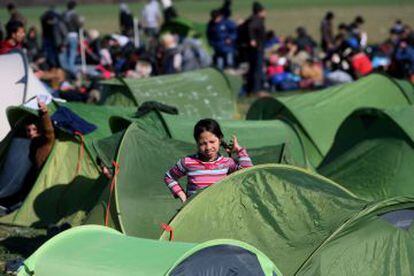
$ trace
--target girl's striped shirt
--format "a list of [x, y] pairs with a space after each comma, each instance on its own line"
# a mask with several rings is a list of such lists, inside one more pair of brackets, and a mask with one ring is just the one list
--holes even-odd
[[217, 160], [210, 162], [205, 162], [201, 161], [198, 154], [185, 157], [179, 160], [174, 167], [165, 173], [164, 181], [175, 197], [180, 191], [184, 191], [178, 182], [179, 179], [187, 175], [187, 195], [190, 196], [198, 190], [206, 188], [221, 180], [234, 171], [244, 168], [252, 167], [253, 165], [249, 156], [243, 147], [238, 153], [238, 156], [237, 160], [229, 157], [224, 157], [220, 155]]

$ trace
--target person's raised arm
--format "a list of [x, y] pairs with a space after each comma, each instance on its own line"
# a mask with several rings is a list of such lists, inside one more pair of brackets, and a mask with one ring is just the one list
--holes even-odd
[[236, 153], [238, 158], [237, 159], [237, 164], [235, 161], [234, 167], [230, 168], [230, 171], [235, 171], [244, 168], [248, 168], [253, 166], [253, 164], [245, 148], [240, 145], [236, 136], [234, 134], [233, 136], [233, 145], [232, 152]]
[[39, 110], [39, 114], [40, 118], [42, 131], [44, 136], [48, 142], [53, 142], [55, 138], [55, 135], [53, 125], [50, 117], [48, 113], [48, 109], [46, 104], [38, 98], [37, 98]]

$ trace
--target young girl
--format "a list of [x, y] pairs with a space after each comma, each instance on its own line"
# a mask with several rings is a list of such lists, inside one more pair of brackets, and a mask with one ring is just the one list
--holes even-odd
[[[164, 180], [166, 184], [170, 189], [174, 196], [180, 198], [182, 202], [186, 202], [187, 198], [199, 190], [210, 186], [226, 177], [229, 174], [237, 170], [253, 166], [252, 162], [245, 149], [240, 146], [236, 137], [233, 135], [233, 144], [232, 148], [228, 147], [223, 141], [223, 134], [218, 123], [212, 119], [202, 119], [194, 126], [194, 138], [197, 144], [198, 149], [198, 153], [183, 158], [178, 161], [176, 165], [166, 172]], [[238, 157], [238, 162], [232, 158], [221, 156], [219, 152], [220, 146], [224, 146], [227, 152], [235, 152]], [[184, 192], [177, 180], [187, 174], [187, 193]]]

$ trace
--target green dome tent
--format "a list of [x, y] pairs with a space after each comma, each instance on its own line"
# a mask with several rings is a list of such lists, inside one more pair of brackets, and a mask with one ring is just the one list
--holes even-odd
[[355, 82], [348, 84], [336, 86], [316, 92], [284, 97], [280, 97], [276, 99], [270, 97], [257, 100], [251, 107], [247, 115], [247, 120], [260, 120], [280, 118], [284, 118], [292, 122], [297, 128], [306, 147], [306, 150], [311, 163], [317, 167], [325, 156], [333, 143], [335, 135], [340, 125], [351, 113], [360, 108], [376, 108], [380, 109], [394, 107], [411, 105], [414, 101], [413, 87], [409, 83], [402, 81], [397, 81], [384, 75], [372, 74]]
[[261, 252], [248, 244], [231, 240], [213, 240], [201, 244], [179, 243], [174, 243], [130, 237], [124, 235], [114, 230], [100, 226], [81, 226], [65, 231], [47, 242], [25, 261], [18, 274], [22, 276], [29, 275], [89, 275], [172, 275], [186, 275], [190, 272], [199, 275], [229, 275], [235, 271], [242, 275], [282, 276], [282, 275], [274, 264]]
[[[82, 146], [81, 139], [61, 130], [55, 128], [56, 138], [53, 149], [38, 175], [29, 192], [25, 198], [21, 207], [11, 213], [0, 218], [0, 223], [24, 226], [45, 227], [52, 223], [59, 223], [62, 219], [75, 225], [80, 223], [86, 214], [95, 204], [106, 184], [106, 180], [100, 175], [100, 170], [96, 162], [96, 153], [92, 147], [92, 140], [111, 135], [108, 120], [111, 115], [126, 116], [133, 113], [133, 110], [124, 108], [104, 107], [75, 103], [59, 103], [81, 117], [98, 127], [95, 131], [84, 136], [84, 145]], [[21, 122], [27, 116], [36, 116], [36, 111], [23, 107], [13, 107], [8, 109], [8, 118], [13, 130], [9, 134], [0, 144], [0, 162], [3, 163], [11, 140], [21, 129]], [[51, 115], [56, 108], [53, 104], [49, 107]]]
[[[163, 182], [164, 173], [176, 163], [178, 159], [195, 152], [196, 148], [191, 136], [195, 119], [186, 119], [181, 116], [163, 114], [156, 112], [152, 112], [132, 123], [124, 132], [116, 134], [109, 138], [98, 141], [94, 144], [100, 156], [109, 167], [114, 159], [119, 165], [119, 172], [115, 177], [116, 184], [113, 193], [109, 224], [126, 234], [146, 238], [158, 238], [161, 232], [160, 224], [169, 221], [181, 206], [180, 200], [175, 200]], [[252, 122], [228, 121], [219, 121], [226, 137], [236, 132], [241, 144], [246, 147], [252, 159], [255, 164], [268, 163], [288, 163], [306, 167], [306, 161], [300, 143], [292, 129], [281, 121]], [[107, 204], [110, 192], [108, 188], [103, 195], [100, 204], [95, 207], [86, 223], [103, 224], [107, 212]]]
[[[294, 167], [283, 165], [260, 165], [252, 168], [237, 172], [197, 196], [184, 207], [169, 224], [173, 231], [174, 240], [183, 242], [200, 242], [220, 238], [241, 240], [255, 246], [277, 264], [283, 274], [287, 275], [300, 274], [310, 271], [318, 275], [386, 275], [390, 271], [413, 271], [414, 246], [414, 198], [399, 198], [370, 204], [366, 201], [358, 198], [337, 184], [321, 176]], [[336, 248], [345, 249], [348, 247], [356, 250], [336, 251], [335, 258], [326, 254]], [[164, 232], [160, 239], [168, 239], [171, 234]], [[379, 267], [384, 269], [371, 272], [371, 267]], [[371, 232], [375, 225], [377, 232], [374, 236]], [[353, 241], [348, 244], [337, 244], [342, 241]], [[398, 212], [408, 212], [405, 217]], [[318, 273], [326, 271], [333, 272], [325, 274]], [[347, 257], [342, 260], [341, 254]]]
[[392, 199], [377, 203], [370, 206], [351, 219], [342, 227], [332, 234], [326, 242], [313, 252], [312, 256], [302, 265], [297, 275], [374, 275], [396, 275], [412, 275], [414, 271], [414, 265], [413, 261], [414, 255], [414, 211], [413, 198], [402, 198]]
[[111, 81], [103, 82], [103, 94], [102, 104], [108, 105], [131, 106], [138, 106], [144, 102], [149, 101], [156, 101], [177, 107], [181, 114], [190, 117], [211, 117], [217, 119], [234, 119], [238, 117], [236, 106], [235, 94], [227, 77], [221, 71], [211, 68], [182, 73], [155, 77], [144, 79], [118, 79]]
[[333, 146], [317, 171], [335, 181], [359, 196], [368, 200], [376, 200], [399, 196], [414, 195], [414, 188], [412, 176], [412, 169], [414, 165], [414, 129], [412, 122], [414, 115], [414, 107], [408, 107], [388, 109], [387, 110], [365, 109], [358, 110], [345, 120], [339, 129]]

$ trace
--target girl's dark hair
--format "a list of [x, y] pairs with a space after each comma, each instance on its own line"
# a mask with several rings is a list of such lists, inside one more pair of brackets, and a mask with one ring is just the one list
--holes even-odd
[[208, 119], [203, 119], [197, 122], [197, 123], [194, 128], [194, 133], [193, 133], [195, 141], [197, 142], [199, 138], [200, 135], [205, 131], [211, 132], [212, 133], [220, 139], [222, 139], [224, 136], [221, 130], [220, 126], [216, 120], [207, 118]]

